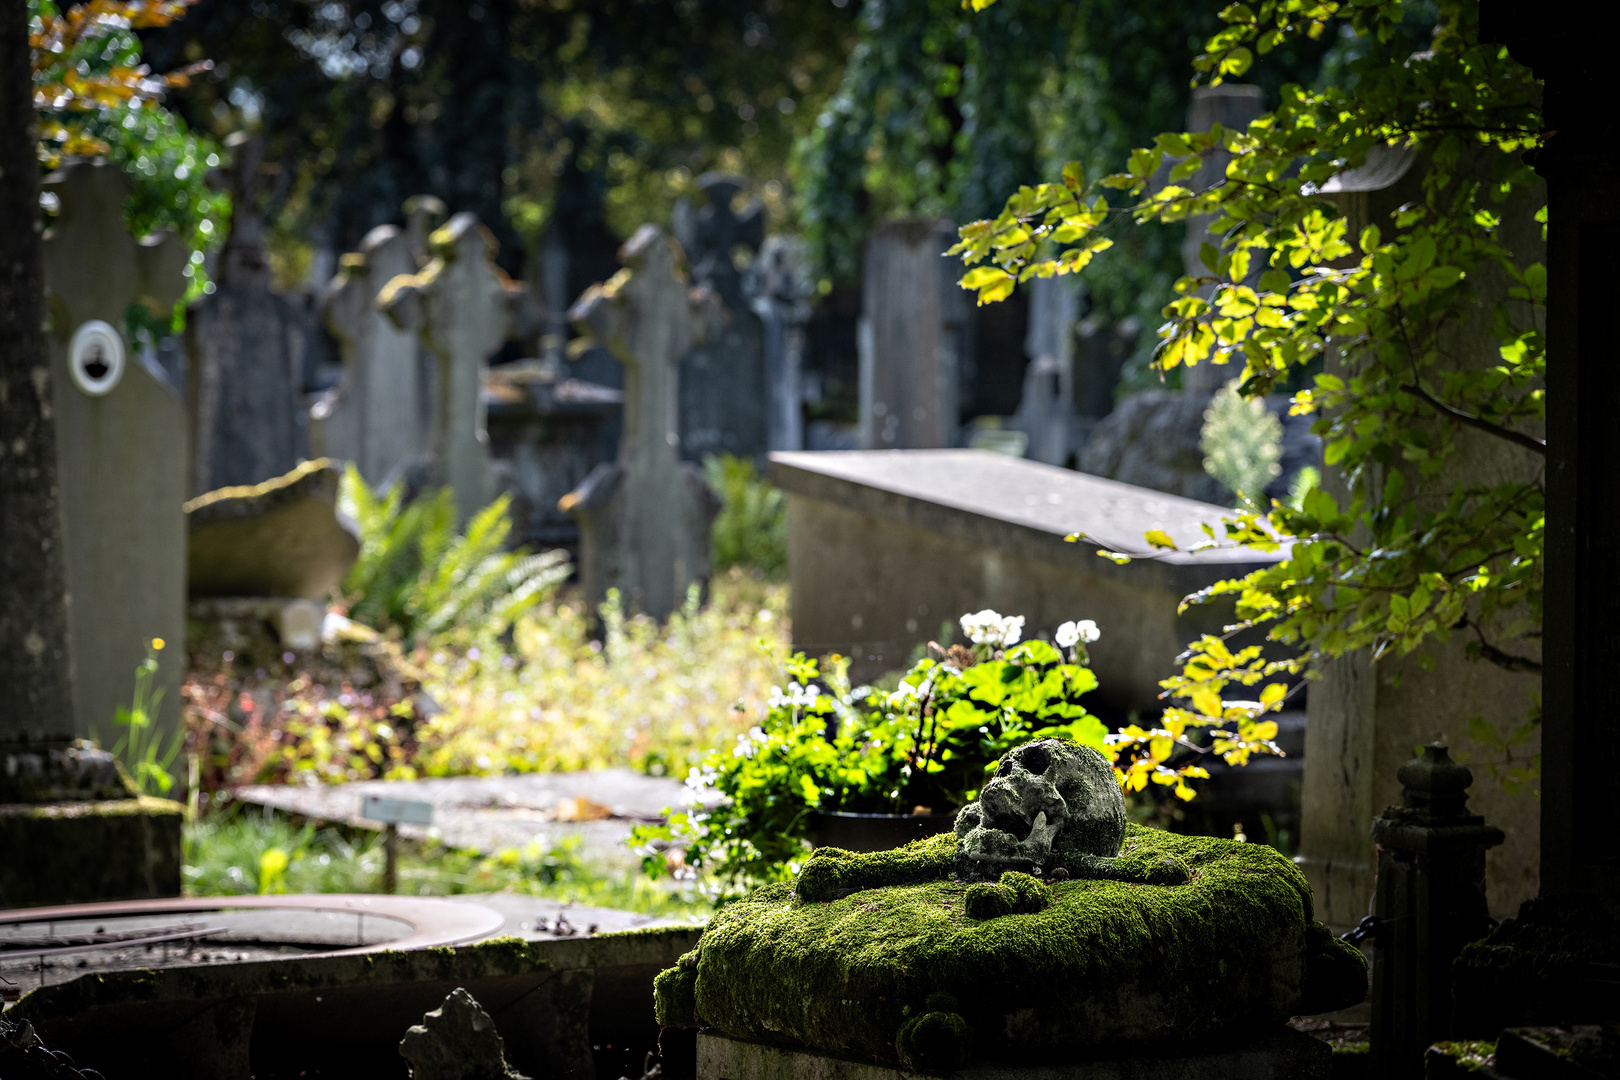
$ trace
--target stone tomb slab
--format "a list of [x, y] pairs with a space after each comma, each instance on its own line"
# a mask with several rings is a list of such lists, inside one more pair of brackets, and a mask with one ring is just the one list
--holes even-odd
[[[1254, 551], [1152, 552], [1142, 537], [1148, 530], [1163, 530], [1184, 546], [1204, 539], [1203, 525], [1218, 526], [1231, 510], [1044, 464], [976, 450], [934, 450], [773, 453], [770, 479], [789, 494], [789, 555], [795, 647], [817, 654], [835, 650], [853, 657], [852, 676], [862, 680], [905, 665], [914, 647], [937, 637], [963, 613], [986, 608], [1026, 616], [1025, 638], [1049, 634], [1065, 620], [1095, 619], [1103, 635], [1089, 650], [1101, 687], [1095, 694], [1117, 708], [1158, 712], [1158, 681], [1173, 672], [1174, 658], [1190, 640], [1229, 621], [1230, 609], [1199, 607], [1178, 618], [1177, 605], [1185, 595], [1275, 561]], [[1123, 566], [1095, 554], [1099, 548], [1142, 555]], [[1064, 537], [1077, 532], [1086, 538], [1071, 544]]]
[[7, 1015], [33, 1024], [49, 1045], [110, 1076], [240, 1080], [306, 1076], [399, 1077], [405, 1070], [396, 1050], [402, 1034], [458, 987], [467, 989], [493, 1018], [512, 1063], [528, 1075], [565, 1080], [592, 1080], [594, 1047], [650, 1045], [656, 1036], [648, 987], [653, 973], [697, 941], [698, 928], [672, 928], [531, 942], [505, 938], [464, 946], [291, 957], [225, 965], [179, 966], [84, 975], [70, 982], [31, 991]]
[[359, 817], [362, 799], [370, 794], [433, 804], [433, 826], [401, 825], [400, 835], [419, 840], [433, 836], [452, 848], [486, 853], [536, 843], [552, 847], [577, 836], [580, 857], [595, 868], [629, 870], [639, 865], [638, 857], [625, 844], [635, 824], [663, 820], [665, 808], [682, 806], [688, 791], [681, 781], [649, 777], [627, 768], [561, 773], [539, 773], [504, 776], [441, 778], [407, 781], [366, 781], [310, 787], [295, 785], [258, 785], [238, 788], [237, 799], [290, 814], [376, 830], [380, 824]]
[[[1235, 1046], [1197, 1053], [1160, 1055], [1141, 1054], [1053, 1065], [978, 1064], [952, 1074], [958, 1080], [1328, 1080], [1332, 1075], [1332, 1052], [1325, 1042], [1281, 1026], [1266, 1035]], [[912, 1080], [918, 1072], [731, 1038], [706, 1030], [697, 1036], [697, 1080]]]

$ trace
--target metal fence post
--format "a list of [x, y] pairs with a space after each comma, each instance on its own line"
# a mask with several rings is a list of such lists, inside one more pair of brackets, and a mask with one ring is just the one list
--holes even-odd
[[1424, 1075], [1423, 1055], [1429, 1045], [1450, 1036], [1452, 1005], [1452, 965], [1464, 945], [1483, 936], [1491, 927], [1484, 891], [1486, 849], [1504, 842], [1504, 832], [1466, 810], [1467, 790], [1474, 776], [1466, 766], [1451, 760], [1445, 746], [1433, 743], [1397, 771], [1403, 787], [1403, 806], [1388, 808], [1372, 825], [1378, 849], [1378, 873], [1375, 900], [1377, 941], [1373, 969], [1371, 1048], [1371, 1075], [1389, 1080], [1416, 1080]]

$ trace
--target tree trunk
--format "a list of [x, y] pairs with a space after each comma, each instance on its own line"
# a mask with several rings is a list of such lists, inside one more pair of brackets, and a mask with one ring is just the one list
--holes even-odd
[[55, 437], [46, 331], [42, 237], [26, 0], [0, 0], [0, 224], [0, 370], [0, 684], [9, 699], [0, 718], [0, 740], [59, 733], [72, 727], [71, 675]]

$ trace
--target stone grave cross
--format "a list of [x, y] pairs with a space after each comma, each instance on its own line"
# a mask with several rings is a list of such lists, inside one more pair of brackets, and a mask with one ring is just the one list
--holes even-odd
[[691, 289], [680, 271], [681, 248], [657, 227], [646, 224], [619, 251], [624, 268], [605, 284], [590, 287], [572, 307], [570, 319], [613, 352], [625, 367], [624, 429], [617, 462], [598, 466], [576, 490], [559, 501], [560, 508], [575, 515], [581, 526], [581, 575], [590, 604], [600, 603], [609, 588], [620, 589], [628, 608], [662, 619], [682, 603], [688, 584], [705, 579], [709, 568], [709, 527], [717, 505], [698, 469], [680, 460], [677, 409], [681, 359], [702, 333], [709, 293]]
[[763, 205], [756, 200], [749, 203], [740, 215], [733, 208], [733, 201], [744, 185], [742, 178], [727, 173], [711, 172], [698, 177], [696, 183], [709, 202], [696, 212], [690, 239], [693, 280], [714, 290], [729, 310], [740, 311], [747, 307], [742, 286], [742, 277], [735, 264], [734, 253], [739, 246], [757, 252], [764, 242], [765, 216]]
[[366, 481], [376, 487], [402, 479], [430, 450], [430, 394], [417, 334], [397, 327], [375, 304], [382, 290], [397, 276], [415, 274], [420, 268], [407, 231], [387, 224], [370, 230], [357, 252], [341, 256], [339, 273], [326, 288], [321, 304], [324, 320], [339, 344], [343, 366], [342, 381], [310, 409], [310, 442], [313, 455], [352, 461]]
[[394, 278], [378, 297], [378, 304], [396, 326], [420, 333], [423, 344], [436, 361], [436, 393], [432, 439], [434, 481], [452, 487], [459, 520], [464, 523], [494, 496], [481, 384], [491, 355], [504, 345], [521, 292], [493, 262], [497, 241], [472, 213], [463, 212], [428, 237], [432, 259], [419, 273]]
[[805, 327], [811, 315], [809, 298], [815, 293], [803, 241], [795, 237], [773, 236], [765, 241], [750, 269], [748, 283], [754, 310], [763, 324], [765, 374], [768, 397], [766, 424], [767, 447], [771, 451], [792, 451], [804, 448], [802, 367], [805, 348]]
[[94, 731], [107, 746], [113, 741], [115, 708], [130, 704], [136, 670], [153, 638], [164, 640], [154, 684], [165, 691], [157, 728], [164, 738], [177, 727], [183, 650], [186, 555], [187, 436], [182, 397], [153, 359], [139, 355], [125, 334], [126, 312], [138, 303], [156, 317], [168, 313], [184, 291], [188, 250], [170, 234], [138, 241], [127, 233], [122, 213], [129, 188], [116, 164], [75, 163], [45, 179], [61, 210], [44, 240], [52, 370], [74, 684], [71, 729], [82, 737]]

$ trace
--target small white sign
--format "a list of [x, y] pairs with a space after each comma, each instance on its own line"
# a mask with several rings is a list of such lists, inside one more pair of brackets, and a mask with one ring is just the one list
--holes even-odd
[[111, 391], [120, 381], [126, 367], [125, 348], [122, 338], [116, 329], [103, 320], [90, 320], [81, 325], [70, 340], [69, 365], [71, 376], [80, 390], [90, 396], [102, 396]]
[[415, 801], [376, 795], [365, 795], [363, 799], [360, 814], [362, 818], [389, 824], [413, 824], [426, 826], [432, 824], [432, 804], [424, 801]]

